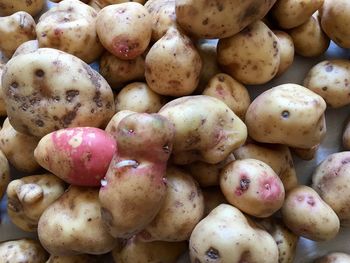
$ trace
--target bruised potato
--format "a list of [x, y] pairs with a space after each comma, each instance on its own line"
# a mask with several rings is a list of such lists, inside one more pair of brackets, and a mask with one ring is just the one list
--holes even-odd
[[20, 11], [23, 11], [28, 13], [32, 16], [34, 16], [38, 14], [44, 7], [46, 2], [45, 0], [33, 0], [29, 1], [15, 0], [0, 0], [0, 7], [1, 5], [0, 12], [0, 16], [8, 16]]
[[1, 150], [0, 153], [0, 200], [1, 200], [3, 196], [10, 181], [10, 167], [8, 162], [5, 156]]
[[11, 181], [7, 189], [8, 202], [7, 209], [8, 214], [12, 222], [21, 229], [28, 232], [33, 232], [37, 230], [37, 225], [40, 217], [45, 210], [47, 208], [63, 194], [65, 189], [65, 185], [63, 181], [51, 174], [42, 174], [40, 175], [35, 175], [23, 177], [19, 179]]
[[71, 55], [58, 50], [47, 48], [41, 48], [34, 52], [12, 58], [6, 65], [4, 71], [2, 79], [2, 83], [4, 94], [6, 101], [6, 109], [12, 126], [18, 131], [32, 136], [41, 137], [55, 130], [71, 127], [82, 126], [98, 127], [106, 125], [109, 120], [113, 115], [115, 110], [113, 94], [111, 89], [107, 82], [95, 71], [88, 65], [79, 59]]
[[285, 32], [276, 30], [273, 31], [274, 35], [275, 34], [278, 39], [280, 50], [280, 63], [278, 71], [276, 76], [280, 76], [281, 75], [293, 64], [295, 51], [293, 40], [289, 34]]
[[95, 257], [91, 255], [83, 254], [79, 255], [67, 256], [59, 256], [51, 255], [47, 262], [45, 263], [98, 263], [98, 259]]
[[334, 252], [323, 256], [324, 257], [318, 258], [318, 259], [313, 262], [315, 263], [349, 263], [350, 261], [350, 255], [345, 253], [338, 252]]

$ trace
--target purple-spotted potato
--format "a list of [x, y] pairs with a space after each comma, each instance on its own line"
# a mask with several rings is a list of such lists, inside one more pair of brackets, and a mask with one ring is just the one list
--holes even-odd
[[0, 151], [0, 200], [1, 200], [3, 196], [10, 181], [10, 167], [8, 162], [5, 156], [1, 150]]
[[314, 261], [314, 263], [350, 263], [350, 255], [345, 253], [339, 252], [334, 252], [327, 254], [322, 257], [319, 258]]
[[23, 11], [28, 13], [32, 16], [34, 16], [38, 14], [45, 6], [47, 1], [43, 0], [35, 0], [25, 1], [19, 0], [21, 1], [15, 0], [0, 0], [0, 5], [1, 7], [0, 12], [0, 16], [8, 16], [20, 11]]
[[81, 254], [79, 255], [67, 256], [63, 256], [51, 255], [47, 262], [45, 263], [97, 263], [99, 262], [97, 257], [92, 255], [85, 254]]
[[19, 46], [18, 47], [14, 53], [12, 57], [18, 56], [18, 55], [30, 53], [36, 51], [38, 48], [39, 50], [39, 43], [37, 39], [33, 40], [30, 40], [23, 43]]
[[276, 75], [276, 76], [280, 76], [281, 75], [288, 70], [289, 67], [293, 64], [295, 52], [295, 48], [294, 45], [293, 40], [289, 34], [283, 31], [275, 30], [273, 30], [274, 35], [275, 34], [278, 39], [280, 50], [280, 63], [278, 71]]

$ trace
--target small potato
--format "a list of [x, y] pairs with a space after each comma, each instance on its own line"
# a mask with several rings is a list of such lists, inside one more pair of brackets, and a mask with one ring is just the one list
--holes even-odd
[[40, 166], [34, 157], [34, 150], [39, 142], [38, 138], [21, 133], [16, 131], [11, 125], [8, 118], [6, 118], [0, 131], [0, 148], [3, 152], [7, 158], [10, 163], [18, 170], [23, 172], [30, 173], [34, 172], [40, 168]]
[[259, 160], [269, 165], [275, 172], [280, 178], [284, 186], [284, 188], [287, 192], [298, 184], [298, 180], [294, 166], [293, 160], [290, 152], [289, 148], [283, 145], [264, 144], [252, 143], [252, 142], [244, 145], [234, 151], [234, 155], [236, 158], [241, 160], [250, 158]]
[[100, 183], [107, 171], [113, 156], [117, 149], [116, 142], [108, 133], [100, 129], [89, 127], [77, 127], [75, 128], [62, 129], [46, 135], [40, 140], [34, 152], [35, 159], [42, 167], [51, 172], [69, 184], [81, 186], [100, 186]]
[[335, 212], [338, 216], [340, 220], [342, 225], [346, 226], [350, 226], [350, 191], [348, 191], [348, 187], [350, 184], [350, 151], [345, 151], [329, 155], [321, 164], [317, 167], [312, 176], [312, 185], [313, 189], [317, 191], [320, 196]]
[[102, 56], [100, 60], [100, 74], [105, 78], [112, 88], [117, 89], [121, 88], [125, 83], [132, 81], [143, 80], [145, 71], [145, 59], [143, 55], [139, 56], [134, 59], [130, 60], [123, 60], [118, 58], [109, 52], [105, 52]]
[[42, 214], [45, 210], [47, 208], [63, 194], [65, 190], [65, 185], [63, 181], [51, 174], [42, 174], [40, 175], [35, 175], [23, 177], [19, 179], [11, 181], [7, 189], [8, 202], [7, 207], [8, 214], [12, 222], [21, 229], [28, 232], [36, 232], [39, 219]]
[[300, 158], [308, 161], [314, 159], [316, 155], [318, 149], [320, 145], [319, 144], [307, 149], [296, 148], [292, 148], [293, 153]]
[[295, 48], [294, 45], [293, 40], [289, 34], [285, 32], [276, 30], [273, 30], [274, 35], [275, 34], [278, 39], [280, 50], [280, 63], [278, 71], [276, 75], [276, 76], [280, 76], [281, 75], [293, 64], [295, 52]]
[[126, 242], [125, 246], [120, 249], [114, 249], [112, 252], [114, 262], [123, 263], [162, 263], [172, 263], [177, 262], [177, 259], [186, 251], [187, 247], [187, 242], [167, 242], [161, 241], [149, 242], [145, 243], [140, 241], [135, 238], [131, 238]]
[[149, 88], [147, 84], [140, 82], [134, 82], [124, 87], [118, 94], [115, 99], [116, 111], [128, 110], [143, 113], [141, 112], [150, 113], [157, 113], [164, 104], [165, 99], [159, 95]]
[[250, 105], [247, 111], [245, 122], [248, 128], [249, 134], [253, 139], [259, 142], [284, 144], [288, 146], [307, 149], [319, 144], [326, 134], [326, 128], [324, 112], [326, 108], [326, 104], [322, 97], [304, 87], [297, 84], [284, 84], [270, 89], [260, 94]]
[[204, 201], [202, 193], [196, 181], [192, 178], [190, 174], [183, 171], [179, 168], [175, 167], [168, 167], [166, 173], [167, 191], [165, 201], [164, 201], [160, 210], [152, 222], [142, 231], [137, 235], [138, 239], [145, 242], [158, 241], [162, 241], [175, 242], [188, 240], [196, 224], [202, 219], [204, 211]]
[[335, 252], [328, 254], [314, 261], [314, 263], [350, 263], [350, 255], [345, 253], [338, 252]]
[[203, 95], [206, 95], [214, 97], [224, 102], [240, 119], [244, 120], [245, 115], [247, 110], [250, 103], [250, 96], [247, 89], [240, 83], [227, 74], [220, 73], [212, 77], [207, 85], [207, 86], [203, 92]]
[[220, 187], [224, 195], [230, 204], [232, 204], [243, 212], [256, 217], [268, 217], [270, 216], [282, 207], [285, 195], [285, 191], [282, 183], [277, 174], [264, 162], [254, 159], [246, 159], [242, 160], [237, 160], [230, 163], [224, 167], [220, 174]]
[[289, 29], [294, 28], [301, 25], [307, 21], [312, 15], [317, 10], [322, 7], [324, 0], [278, 0], [271, 10], [270, 13], [273, 19], [278, 25], [280, 27], [284, 29]]
[[6, 64], [2, 78], [2, 85], [6, 102], [6, 108], [12, 126], [18, 131], [32, 136], [41, 137], [53, 131], [61, 128], [90, 126], [91, 127], [97, 127], [106, 125], [115, 112], [113, 93], [107, 82], [95, 71], [88, 65], [78, 58], [74, 56], [55, 49], [45, 48], [41, 48], [34, 52], [18, 56], [12, 59]]
[[55, 255], [66, 256], [81, 254], [85, 253], [90, 254], [104, 254], [109, 252], [116, 246], [118, 241], [109, 235], [102, 221], [100, 210], [101, 207], [98, 198], [98, 189], [83, 187], [70, 186], [68, 190], [58, 199], [46, 209], [40, 218], [38, 226], [38, 233], [39, 239], [44, 248], [50, 253]]
[[99, 262], [97, 258], [91, 255], [83, 254], [79, 255], [67, 256], [57, 256], [51, 255], [47, 262], [45, 263], [97, 263]]
[[5, 116], [7, 115], [6, 108], [6, 103], [5, 103], [3, 91], [1, 82], [1, 78], [3, 74], [3, 72], [5, 65], [4, 65], [0, 63], [0, 116]]
[[0, 200], [1, 200], [3, 196], [10, 181], [10, 167], [8, 162], [5, 156], [1, 150], [0, 153]]
[[334, 60], [326, 60], [321, 62], [317, 64], [312, 68], [310, 70], [304, 80], [304, 86], [321, 96], [326, 102], [330, 107], [337, 108], [350, 104], [350, 81], [349, 77], [350, 73], [350, 61], [343, 59], [338, 59]]
[[23, 54], [27, 54], [35, 51], [39, 49], [39, 44], [38, 40], [34, 39], [36, 40], [30, 40], [23, 43], [17, 48], [12, 57], [14, 57]]
[[190, 39], [175, 28], [170, 28], [165, 35], [152, 46], [145, 59], [145, 76], [147, 83], [152, 90], [161, 95], [176, 96], [182, 96], [191, 94], [197, 88], [202, 65], [201, 59], [193, 44]]
[[222, 204], [226, 204], [227, 202], [226, 198], [225, 197], [222, 193], [220, 188], [214, 187], [208, 187], [210, 188], [206, 188], [202, 189], [204, 200], [205, 205], [204, 216], [206, 216], [214, 209], [218, 206]]
[[283, 221], [289, 229], [290, 229], [297, 235], [302, 236], [315, 241], [324, 241], [333, 239], [338, 233], [340, 225], [338, 217], [331, 207], [326, 204], [317, 193], [315, 190], [307, 186], [298, 186], [287, 193], [285, 201], [281, 210]]
[[18, 47], [23, 43], [29, 40], [35, 39], [36, 37], [35, 28], [36, 24], [32, 16], [25, 12], [21, 11], [13, 14], [13, 15], [5, 17], [0, 17], [0, 33], [1, 37], [0, 42], [0, 49], [6, 57], [10, 58]]
[[289, 33], [293, 40], [296, 53], [302, 56], [307, 57], [317, 57], [321, 55], [326, 52], [330, 44], [330, 40], [326, 34], [322, 31], [320, 23], [316, 16], [311, 16], [305, 23], [297, 27], [290, 30]]
[[151, 16], [145, 7], [138, 3], [132, 2], [125, 2], [127, 3], [115, 4], [104, 7], [98, 14], [97, 18], [96, 27], [98, 36], [103, 46], [111, 53], [117, 57], [125, 60], [134, 59], [146, 50], [150, 42], [152, 31], [152, 21]]
[[37, 15], [44, 7], [46, 2], [45, 0], [32, 0], [28, 1], [18, 0], [0, 0], [0, 7], [1, 5], [0, 12], [0, 16], [8, 16], [14, 14], [15, 12], [22, 11], [26, 12], [33, 16]]
[[217, 51], [217, 58], [220, 65], [225, 72], [241, 83], [249, 85], [263, 84], [268, 82], [277, 74], [280, 63], [280, 51], [278, 39], [274, 33], [262, 22], [258, 21], [250, 25], [239, 33], [229, 38], [221, 39], [219, 41]]
[[163, 116], [173, 123], [175, 130], [175, 134], [173, 152], [173, 162], [176, 164], [188, 164], [197, 161], [203, 161], [212, 164], [216, 164], [227, 158], [233, 150], [241, 146], [245, 141], [247, 137], [247, 132], [245, 124], [231, 111], [225, 103], [213, 97], [202, 95], [196, 96], [189, 96], [176, 99], [166, 104], [159, 112]]
[[103, 48], [97, 36], [96, 29], [96, 22], [97, 12], [91, 7], [77, 0], [65, 0], [53, 7], [41, 16], [37, 25], [36, 30], [40, 47], [43, 48], [45, 47], [58, 49], [78, 57], [87, 63], [91, 63], [101, 55]]
[[342, 144], [345, 150], [350, 150], [350, 121], [349, 119], [346, 125], [345, 129], [343, 133], [342, 140]]
[[245, 215], [236, 208], [230, 205], [225, 204], [221, 204], [213, 210], [210, 214], [197, 224], [191, 235], [189, 243], [190, 257], [192, 263], [203, 262], [239, 263], [244, 262], [274, 263], [278, 263], [278, 249], [276, 243], [270, 234], [256, 226], [255, 224], [245, 217]]

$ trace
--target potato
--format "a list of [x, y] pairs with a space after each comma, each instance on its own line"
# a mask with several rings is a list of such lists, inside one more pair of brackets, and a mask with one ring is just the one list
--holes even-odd
[[320, 23], [316, 16], [311, 16], [305, 23], [297, 27], [290, 30], [289, 33], [293, 40], [296, 53], [302, 56], [307, 57], [317, 57], [321, 55], [326, 52], [330, 44], [330, 40], [326, 34], [322, 31]]
[[143, 55], [139, 56], [134, 59], [130, 60], [123, 60], [118, 58], [109, 52], [105, 52], [102, 56], [100, 60], [100, 74], [105, 78], [112, 88], [117, 89], [121, 88], [125, 83], [132, 81], [143, 80], [145, 71], [145, 59]]
[[149, 88], [147, 84], [140, 82], [134, 82], [124, 87], [118, 94], [115, 99], [116, 111], [128, 110], [143, 113], [141, 112], [150, 113], [157, 113], [164, 104], [165, 100], [162, 96], [159, 95]]
[[315, 158], [317, 151], [320, 145], [319, 144], [307, 149], [296, 148], [292, 148], [293, 153], [300, 158], [304, 160], [311, 160]]
[[10, 167], [6, 158], [2, 151], [0, 149], [0, 200], [1, 200], [3, 196], [10, 181]]
[[97, 36], [96, 29], [96, 24], [97, 12], [91, 7], [77, 0], [65, 0], [53, 7], [41, 16], [36, 27], [39, 45], [42, 48], [46, 47], [58, 49], [78, 57], [87, 63], [91, 63], [95, 60], [102, 54], [103, 48]]
[[293, 40], [289, 34], [285, 32], [277, 30], [273, 30], [273, 32], [276, 36], [278, 39], [280, 50], [280, 63], [278, 71], [276, 75], [276, 76], [280, 76], [281, 75], [293, 64], [295, 51]]
[[350, 261], [350, 255], [345, 253], [338, 252], [334, 252], [323, 256], [324, 257], [318, 258], [318, 259], [313, 262], [315, 263], [349, 263]]
[[134, 59], [146, 50], [150, 42], [152, 31], [152, 21], [151, 16], [145, 7], [138, 3], [132, 2], [127, 2], [125, 3], [110, 5], [103, 8], [98, 14], [96, 24], [97, 33], [102, 44], [107, 50], [118, 58], [127, 60], [130, 59]]
[[108, 169], [109, 165], [116, 150], [116, 141], [107, 133], [100, 129], [89, 127], [77, 127], [75, 128], [62, 129], [48, 134], [41, 139], [35, 149], [34, 154], [36, 160], [42, 167], [51, 172], [69, 184], [81, 186], [99, 186]]
[[289, 229], [290, 229], [296, 234], [315, 241], [324, 241], [333, 239], [338, 233], [340, 224], [338, 217], [331, 207], [326, 204], [317, 193], [315, 190], [307, 186], [298, 186], [287, 193], [285, 201], [281, 210], [283, 221]]
[[192, 263], [203, 262], [239, 263], [242, 262], [278, 263], [278, 249], [276, 244], [272, 237], [265, 231], [257, 227], [254, 223], [249, 220], [237, 209], [231, 205], [221, 204], [216, 208], [205, 218], [201, 221], [197, 225], [191, 235], [189, 247], [191, 260]]
[[222, 169], [224, 167], [229, 163], [236, 159], [235, 158], [231, 153], [227, 158], [220, 162], [216, 164], [210, 164], [202, 161], [198, 161], [188, 164], [188, 165], [184, 167], [190, 172], [194, 179], [198, 182], [201, 187], [215, 186], [219, 185], [219, 176]]
[[14, 53], [12, 57], [14, 57], [23, 54], [27, 54], [36, 51], [38, 48], [39, 50], [39, 43], [37, 39], [33, 40], [30, 40], [23, 43], [19, 46], [18, 47]]
[[136, 112], [131, 111], [127, 110], [123, 110], [118, 112], [112, 117], [105, 130], [106, 132], [112, 136], [116, 141], [118, 140], [117, 133], [117, 128], [122, 119], [129, 115], [136, 113]]
[[34, 157], [34, 150], [39, 142], [38, 138], [21, 133], [16, 131], [11, 125], [8, 118], [6, 118], [0, 131], [0, 148], [7, 158], [10, 163], [18, 170], [23, 172], [30, 173], [34, 172], [39, 169], [40, 166], [37, 162]]
[[340, 220], [342, 225], [346, 226], [350, 226], [350, 193], [348, 190], [348, 186], [350, 183], [350, 152], [346, 151], [329, 155], [315, 170], [312, 176], [312, 188], [317, 191], [320, 196], [335, 212], [338, 216]]
[[350, 70], [350, 61], [343, 59], [336, 59], [334, 60], [326, 60], [319, 63], [310, 69], [304, 80], [304, 86], [308, 88], [322, 97], [330, 107], [338, 108], [346, 105], [350, 104], [350, 82], [349, 78]]
[[346, 126], [343, 132], [342, 141], [343, 148], [346, 150], [350, 150], [350, 119], [348, 119]]
[[13, 54], [17, 48], [19, 46], [26, 41], [31, 40], [36, 38], [35, 28], [36, 24], [32, 16], [25, 12], [21, 11], [13, 14], [13, 15], [5, 17], [0, 17], [0, 33], [1, 37], [0, 44], [0, 48], [6, 57], [10, 58]]
[[346, 48], [350, 48], [350, 28], [347, 26], [350, 22], [350, 18], [349, 14], [350, 10], [350, 2], [346, 0], [336, 0], [338, 1], [330, 0], [324, 0], [324, 4], [320, 10], [320, 14], [321, 24], [323, 30], [328, 36], [334, 42], [341, 47]]
[[217, 38], [226, 38], [234, 35], [250, 24], [263, 18], [276, 1], [277, 0], [270, 0], [266, 1], [254, 0], [238, 1], [240, 0], [228, 1], [229, 0], [209, 2], [204, 0], [176, 0], [176, 13], [177, 21], [181, 27], [194, 36], [200, 38], [212, 39]]
[[166, 104], [159, 112], [163, 116], [169, 119], [173, 124], [175, 128], [175, 134], [173, 152], [173, 162], [176, 164], [188, 164], [197, 161], [203, 161], [212, 164], [216, 164], [226, 159], [233, 150], [241, 146], [245, 142], [247, 135], [246, 125], [229, 109], [225, 103], [215, 98], [203, 95], [197, 96], [189, 96], [176, 99]]
[[280, 178], [283, 184], [286, 191], [288, 191], [294, 187], [298, 184], [298, 180], [294, 166], [293, 160], [290, 152], [289, 148], [283, 145], [263, 144], [249, 142], [234, 151], [234, 156], [238, 159], [247, 159], [251, 158], [259, 160], [269, 165]]
[[224, 167], [220, 174], [220, 187], [228, 202], [247, 214], [257, 217], [269, 217], [282, 207], [285, 195], [283, 184], [276, 173], [264, 162], [254, 159], [246, 159], [242, 160], [237, 160], [230, 163]]
[[2, 64], [0, 64], [0, 116], [5, 116], [7, 115], [6, 108], [6, 104], [4, 98], [3, 90], [2, 88], [1, 79], [3, 72], [3, 70], [5, 66]]
[[181, 254], [185, 252], [187, 246], [186, 242], [165, 242], [161, 241], [149, 242], [146, 243], [138, 241], [135, 237], [127, 241], [125, 245], [121, 250], [115, 248], [112, 253], [115, 262], [122, 263], [145, 263], [143, 262], [152, 263], [174, 263], [179, 258]]
[[245, 122], [248, 128], [249, 135], [255, 140], [259, 142], [284, 144], [288, 146], [299, 148], [310, 148], [320, 143], [326, 134], [326, 126], [324, 112], [326, 108], [326, 104], [322, 97], [304, 87], [297, 84], [284, 84], [270, 89], [260, 94], [250, 105], [247, 111]]
[[204, 216], [206, 216], [214, 209], [221, 204], [227, 204], [227, 201], [225, 197], [222, 193], [220, 188], [216, 187], [208, 187], [210, 188], [206, 188], [202, 189], [205, 205]]
[[152, 90], [161, 95], [176, 96], [182, 96], [191, 94], [197, 87], [202, 64], [201, 59], [193, 44], [190, 39], [175, 28], [170, 28], [165, 35], [152, 46], [145, 59], [145, 76], [147, 83]]
[[273, 18], [274, 22], [278, 24], [278, 26], [284, 29], [289, 29], [294, 28], [301, 25], [307, 21], [312, 15], [317, 10], [322, 7], [324, 0], [278, 0], [272, 8], [270, 12], [272, 18]]
[[107, 82], [96, 72], [88, 65], [79, 59], [69, 54], [54, 49], [46, 48], [42, 48], [34, 52], [16, 57], [10, 60], [5, 67], [2, 79], [2, 83], [6, 104], [7, 112], [12, 126], [18, 131], [32, 136], [41, 137], [53, 131], [61, 128], [90, 126], [95, 127], [104, 126], [113, 115], [115, 110], [113, 94], [111, 89]]
[[98, 199], [98, 190], [93, 188], [84, 187], [70, 186], [66, 192], [62, 196], [46, 209], [40, 218], [38, 225], [38, 234], [40, 242], [49, 253], [54, 255], [67, 256], [79, 254], [104, 254], [110, 251], [116, 246], [118, 241], [109, 235], [102, 221], [100, 210], [101, 206]]
[[24, 262], [29, 263], [45, 263], [48, 257], [47, 252], [41, 247], [40, 243], [34, 240], [26, 239], [18, 239], [20, 240], [7, 241], [0, 243], [0, 262], [8, 263], [20, 263]]
[[247, 89], [240, 83], [227, 74], [221, 73], [212, 77], [207, 85], [207, 86], [203, 92], [203, 95], [206, 95], [214, 97], [224, 102], [240, 119], [244, 120], [245, 115], [247, 110], [250, 103], [250, 96]]
[[224, 71], [238, 81], [244, 84], [251, 85], [267, 83], [269, 81], [277, 74], [280, 63], [280, 51], [278, 39], [270, 29], [261, 21], [257, 21], [247, 27], [239, 33], [231, 37], [222, 39], [219, 40], [217, 51], [217, 58], [220, 65]]
[[102, 217], [109, 233], [114, 237], [129, 238], [142, 230], [154, 219], [161, 208], [166, 196], [166, 183], [164, 178], [166, 170], [166, 164], [172, 150], [172, 145], [174, 134], [174, 129], [172, 124], [165, 118], [157, 114], [135, 113], [125, 116], [119, 123], [114, 133], [117, 140], [118, 149], [113, 158], [101, 187], [99, 195]]
[[83, 254], [79, 255], [69, 256], [57, 256], [51, 255], [47, 262], [45, 263], [97, 263], [98, 261], [99, 260], [95, 257], [91, 255]]
[[29, 1], [17, 0], [0, 0], [0, 5], [1, 7], [0, 12], [0, 16], [8, 16], [13, 14], [19, 11], [24, 11], [28, 13], [33, 16], [37, 15], [44, 7], [47, 1], [43, 0], [33, 0]]
[[7, 189], [7, 194], [8, 198], [7, 209], [8, 214], [12, 222], [21, 229], [28, 232], [36, 232], [38, 223], [40, 217], [45, 210], [65, 192], [65, 186], [64, 182], [55, 176], [47, 173], [48, 174], [35, 175], [23, 177], [19, 179], [11, 181]]
[[202, 193], [196, 181], [191, 176], [191, 175], [174, 166], [168, 166], [166, 173], [167, 192], [165, 200], [159, 212], [152, 222], [142, 231], [137, 236], [139, 240], [147, 242], [156, 241], [164, 241], [175, 242], [188, 240], [196, 224], [202, 219], [204, 211], [204, 201]]

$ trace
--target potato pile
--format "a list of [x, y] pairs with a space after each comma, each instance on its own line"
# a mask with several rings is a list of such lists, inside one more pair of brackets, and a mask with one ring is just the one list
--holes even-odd
[[[345, 0], [322, 0], [308, 1], [286, 0], [229, 0], [215, 1], [193, 0], [159, 0], [137, 1], [115, 0], [71, 0], [55, 1], [45, 10], [46, 1], [0, 1], [0, 115], [4, 118], [0, 134], [0, 197], [7, 196], [7, 215], [20, 230], [37, 233], [39, 240], [19, 239], [0, 242], [0, 262], [88, 262], [104, 262], [103, 255], [107, 254], [118, 263], [174, 263], [185, 253], [192, 263], [293, 263], [299, 237], [317, 241], [328, 241], [336, 237], [341, 227], [350, 227], [350, 151], [331, 153], [313, 172], [311, 185], [300, 185], [293, 161], [296, 157], [313, 160], [327, 133], [326, 107], [339, 108], [350, 104], [350, 63], [346, 57], [321, 61], [308, 70], [302, 83], [268, 84], [274, 79], [288, 72], [296, 54], [305, 57], [319, 57], [327, 51], [331, 40], [343, 48], [350, 48], [350, 32], [343, 21], [350, 22], [350, 4]], [[314, 262], [350, 262], [347, 254], [333, 253]], [[350, 150], [350, 124], [346, 125], [343, 137], [344, 150]], [[253, 99], [254, 85], [267, 84], [271, 86]], [[24, 174], [18, 178], [11, 174], [11, 166]]]

